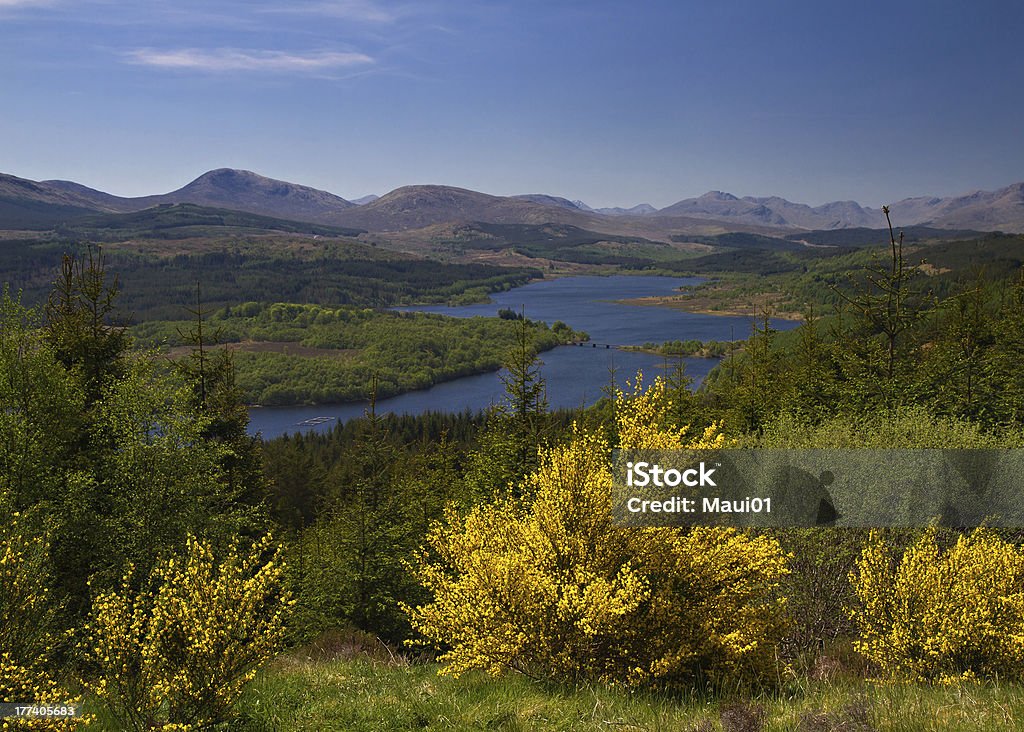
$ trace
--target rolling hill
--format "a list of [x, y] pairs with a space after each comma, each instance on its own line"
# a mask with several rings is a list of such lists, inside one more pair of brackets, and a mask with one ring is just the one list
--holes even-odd
[[207, 207], [235, 210], [278, 218], [325, 224], [337, 224], [340, 213], [357, 205], [342, 198], [318, 189], [264, 177], [249, 171], [222, 168], [205, 173], [178, 190], [164, 194], [133, 198], [117, 197], [67, 181], [46, 181], [42, 184], [66, 191], [92, 203], [94, 208], [101, 211], [124, 212], [141, 210], [164, 204], [188, 203]]
[[528, 198], [494, 196], [457, 187], [438, 185], [416, 185], [399, 188], [371, 202], [350, 210], [339, 218], [345, 224], [376, 231], [416, 229], [436, 224], [452, 222], [515, 223], [522, 224], [555, 223], [582, 224], [587, 215], [573, 207], [567, 208], [559, 204], [542, 202]]
[[[401, 187], [379, 198], [365, 197], [357, 204], [325, 191], [265, 177], [248, 171], [223, 168], [210, 171], [171, 193], [133, 198], [119, 197], [69, 181], [54, 180], [38, 182], [0, 174], [0, 229], [44, 228], [95, 213], [128, 213], [166, 204], [184, 204], [238, 211], [279, 219], [382, 232], [407, 232], [441, 224], [475, 222], [491, 224], [562, 224], [611, 235], [634, 236], [667, 241], [682, 234], [709, 235], [736, 231], [781, 236], [801, 231], [883, 227], [884, 219], [879, 208], [867, 208], [853, 201], [838, 201], [815, 206], [792, 202], [777, 196], [741, 198], [726, 192], [712, 191], [696, 198], [688, 198], [656, 211], [645, 203], [631, 208], [593, 209], [578, 201], [546, 194], [497, 196], [445, 185], [415, 185]], [[894, 224], [900, 226], [925, 225], [937, 228], [1024, 232], [1024, 182], [993, 191], [977, 191], [960, 196], [907, 198], [891, 205]]]
[[132, 239], [173, 239], [259, 233], [299, 234], [334, 237], [357, 237], [362, 230], [283, 219], [241, 211], [186, 204], [163, 204], [140, 211], [121, 213], [93, 214], [76, 219], [72, 222], [58, 226], [56, 230], [61, 237], [71, 240], [114, 242]]
[[82, 196], [73, 190], [24, 179], [9, 175], [0, 174], [0, 229], [28, 229], [49, 228], [53, 223], [69, 220], [96, 213], [97, 209], [90, 199]]

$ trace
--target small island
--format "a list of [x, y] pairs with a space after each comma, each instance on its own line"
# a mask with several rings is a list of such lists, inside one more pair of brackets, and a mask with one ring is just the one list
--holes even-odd
[[744, 341], [702, 341], [698, 339], [666, 341], [660, 344], [651, 342], [636, 346], [622, 346], [620, 350], [637, 351], [670, 357], [703, 358], [721, 358], [738, 349], [743, 345]]

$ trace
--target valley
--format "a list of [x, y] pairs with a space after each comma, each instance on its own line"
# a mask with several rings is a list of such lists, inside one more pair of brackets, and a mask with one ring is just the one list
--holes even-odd
[[[633, 275], [705, 278], [676, 291], [645, 295], [625, 291], [617, 300], [633, 320], [633, 306], [723, 318], [720, 329], [699, 336], [683, 326], [661, 333], [649, 329], [633, 339], [599, 338], [620, 345], [655, 341], [732, 340], [746, 337], [750, 319], [766, 309], [781, 322], [799, 320], [810, 306], [821, 312], [836, 304], [834, 289], [849, 270], [867, 264], [887, 232], [862, 226], [878, 221], [852, 202], [813, 208], [776, 198], [742, 199], [718, 192], [658, 210], [647, 207], [595, 210], [581, 203], [546, 195], [499, 197], [447, 186], [408, 186], [357, 205], [322, 191], [237, 170], [217, 169], [172, 193], [136, 198], [115, 197], [65, 180], [36, 182], [0, 175], [0, 275], [26, 304], [43, 305], [61, 255], [101, 248], [106, 267], [118, 277], [120, 322], [130, 327], [141, 348], [161, 347], [172, 361], [191, 352], [181, 338], [195, 325], [189, 313], [199, 308], [209, 321], [207, 334], [231, 349], [245, 402], [266, 405], [364, 403], [374, 374], [380, 399], [498, 368], [512, 331], [495, 317], [503, 302], [519, 308], [531, 297], [507, 296], [511, 289], [564, 277]], [[1012, 269], [1019, 260], [1020, 236], [909, 224], [903, 230], [909, 253], [940, 287], [980, 257], [991, 267]], [[470, 331], [461, 321], [396, 320], [387, 308], [434, 303], [433, 311], [455, 316], [462, 304], [493, 303], [471, 311], [492, 318], [485, 331]], [[570, 329], [588, 330], [571, 309], [558, 311], [570, 328], [557, 335], [539, 324], [534, 346], [540, 351], [581, 338]], [[344, 312], [361, 323], [346, 339], [318, 337], [313, 320]], [[268, 329], [239, 314], [255, 308], [262, 313], [292, 313]], [[964, 208], [950, 203], [905, 204], [917, 220], [934, 211]], [[1014, 194], [1012, 188], [971, 200], [999, 202]], [[981, 219], [1006, 218], [997, 202]], [[830, 215], [831, 229], [796, 228], [821, 224]], [[526, 314], [553, 323], [542, 305], [537, 316]], [[599, 386], [589, 381], [586, 391], [596, 398]], [[636, 310], [636, 323], [651, 321]], [[958, 254], [973, 247], [975, 257]]]

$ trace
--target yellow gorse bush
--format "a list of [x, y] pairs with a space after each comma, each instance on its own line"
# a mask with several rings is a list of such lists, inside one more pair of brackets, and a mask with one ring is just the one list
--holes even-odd
[[283, 639], [286, 616], [293, 602], [282, 588], [283, 567], [277, 551], [268, 562], [264, 558], [273, 544], [269, 535], [243, 554], [236, 544], [219, 563], [209, 545], [190, 537], [183, 557], [166, 559], [153, 570], [148, 591], [133, 592], [131, 571], [126, 575], [119, 592], [100, 592], [94, 600], [87, 654], [97, 670], [94, 679], [85, 685], [105, 702], [121, 723], [129, 729], [190, 729], [228, 720], [244, 685], [252, 679], [258, 668], [274, 656]]
[[[615, 684], [689, 684], [699, 675], [714, 683], [727, 677], [732, 681], [761, 672], [773, 662], [784, 611], [777, 589], [785, 570], [785, 557], [776, 541], [718, 527], [691, 530], [623, 528], [611, 523], [610, 444], [601, 436], [576, 427], [570, 443], [542, 451], [538, 470], [528, 478], [527, 499], [507, 499], [474, 508], [465, 515], [450, 509], [445, 521], [434, 528], [413, 569], [433, 600], [408, 611], [415, 629], [442, 649], [446, 672], [457, 675], [473, 668], [494, 673], [510, 668], [535, 676], [560, 679], [592, 679]], [[663, 426], [670, 403], [660, 378], [645, 391], [638, 381], [635, 393], [616, 395], [617, 428], [620, 444], [626, 447], [708, 449], [722, 446], [725, 440], [717, 424], [695, 438], [687, 438], [685, 429]]]
[[851, 612], [861, 632], [855, 648], [878, 666], [887, 677], [901, 679], [951, 681], [998, 676], [1019, 676], [1024, 666], [1024, 553], [1020, 548], [1001, 539], [990, 529], [978, 529], [968, 536], [960, 536], [952, 547], [942, 551], [937, 542], [936, 530], [932, 527], [898, 559], [879, 534], [873, 533], [851, 578], [860, 605]]
[[[18, 514], [14, 515], [0, 532], [0, 701], [29, 703], [56, 706], [81, 703], [81, 697], [68, 693], [52, 676], [49, 670], [47, 646], [61, 639], [44, 623], [52, 607], [48, 579], [43, 567], [47, 550], [46, 542], [40, 537], [29, 537], [24, 534], [18, 520]], [[0, 730], [31, 729], [71, 730], [88, 723], [91, 719], [0, 719]]]

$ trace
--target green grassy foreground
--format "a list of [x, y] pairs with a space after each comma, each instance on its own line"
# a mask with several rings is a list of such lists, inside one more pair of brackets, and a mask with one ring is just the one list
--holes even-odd
[[590, 686], [572, 688], [548, 686], [514, 674], [496, 678], [474, 673], [458, 679], [437, 675], [438, 665], [364, 659], [317, 661], [290, 656], [278, 660], [255, 680], [237, 707], [244, 717], [236, 728], [246, 730], [524, 730], [672, 730], [700, 732], [821, 731], [1024, 730], [1024, 686], [1002, 683], [954, 686], [878, 685], [851, 678], [828, 682], [796, 679], [783, 683], [779, 690], [748, 697], [679, 697]]

